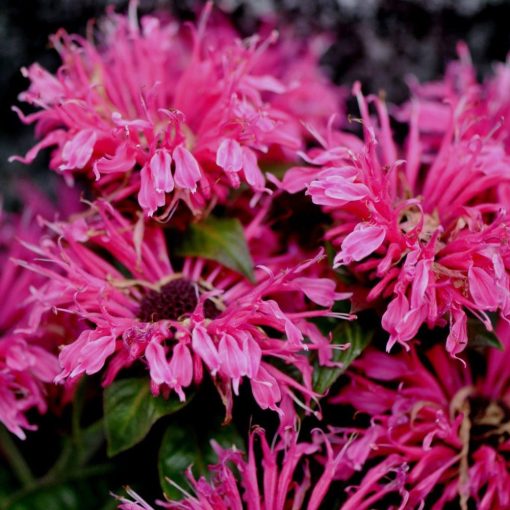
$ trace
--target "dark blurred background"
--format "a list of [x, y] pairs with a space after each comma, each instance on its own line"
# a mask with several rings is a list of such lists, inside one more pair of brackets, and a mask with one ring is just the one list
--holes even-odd
[[[428, 80], [440, 75], [448, 61], [454, 58], [456, 41], [467, 41], [480, 74], [489, 73], [492, 61], [504, 60], [510, 48], [510, 0], [218, 0], [216, 5], [229, 14], [242, 33], [247, 34], [254, 30], [259, 18], [274, 12], [282, 23], [291, 23], [302, 37], [312, 32], [326, 30], [332, 33], [336, 41], [322, 59], [326, 70], [337, 83], [351, 84], [355, 79], [361, 80], [366, 91], [385, 90], [387, 99], [398, 103], [406, 99], [407, 91], [404, 78], [411, 73], [421, 80]], [[48, 178], [44, 170], [46, 160], [44, 156], [39, 157], [34, 168], [27, 169], [17, 163], [7, 164], [8, 155], [25, 152], [32, 144], [32, 129], [21, 124], [10, 109], [20, 91], [26, 88], [27, 84], [18, 69], [36, 61], [51, 69], [56, 69], [58, 62], [55, 54], [48, 46], [48, 36], [62, 26], [71, 31], [84, 33], [87, 20], [102, 15], [107, 4], [114, 4], [119, 11], [125, 9], [127, 2], [122, 0], [0, 0], [0, 89], [1, 93], [0, 156], [0, 195], [8, 195], [12, 176], [29, 173], [43, 182]], [[203, 2], [198, 0], [139, 0], [140, 10], [144, 12], [157, 8], [170, 9], [176, 16], [186, 19], [192, 18]]]

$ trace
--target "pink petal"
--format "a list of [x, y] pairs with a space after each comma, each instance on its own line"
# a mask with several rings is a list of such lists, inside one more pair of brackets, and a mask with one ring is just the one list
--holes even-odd
[[493, 277], [484, 270], [475, 266], [471, 266], [468, 271], [469, 289], [474, 302], [483, 310], [496, 310], [499, 304], [497, 287]]
[[328, 278], [320, 278], [298, 277], [293, 280], [293, 283], [311, 300], [315, 303], [325, 307], [329, 307], [333, 305], [335, 300], [336, 295], [335, 291], [336, 287], [336, 283]]
[[251, 380], [251, 384], [253, 395], [256, 401], [262, 409], [271, 409], [276, 410], [276, 405], [281, 399], [281, 392], [277, 380], [262, 366], [261, 366], [255, 378]]
[[446, 349], [454, 358], [459, 353], [463, 351], [466, 346], [468, 341], [467, 328], [467, 315], [462, 311], [453, 311], [453, 323], [446, 341]]
[[227, 172], [237, 172], [241, 170], [243, 163], [243, 153], [241, 147], [237, 141], [232, 139], [224, 139], [219, 146], [216, 156], [216, 164], [222, 168]]
[[360, 200], [366, 197], [370, 192], [368, 188], [364, 184], [358, 183], [354, 183], [346, 179], [340, 177], [334, 182], [331, 180], [328, 182], [329, 186], [325, 188], [324, 193], [327, 197], [333, 198], [348, 202]]
[[243, 169], [244, 173], [247, 183], [251, 185], [254, 189], [262, 191], [265, 185], [265, 178], [258, 164], [257, 158], [254, 152], [248, 148], [244, 147], [243, 150]]
[[171, 384], [174, 378], [171, 372], [168, 361], [167, 362], [165, 351], [162, 345], [154, 341], [149, 343], [145, 351], [145, 356], [149, 366], [151, 380], [158, 385], [165, 384]]
[[101, 174], [105, 174], [124, 173], [130, 171], [134, 166], [136, 162], [136, 158], [128, 148], [127, 144], [123, 144], [118, 147], [113, 156], [103, 157], [96, 161], [94, 165], [94, 172], [97, 180], [99, 179]]
[[313, 179], [315, 173], [315, 169], [308, 167], [293, 167], [286, 171], [282, 183], [283, 189], [289, 193], [296, 193], [305, 189], [310, 183]]
[[140, 189], [138, 195], [138, 201], [140, 205], [149, 216], [152, 216], [157, 209], [165, 204], [165, 196], [164, 192], [155, 189], [152, 173], [146, 164], [140, 172]]
[[411, 308], [417, 308], [423, 303], [423, 299], [426, 291], [429, 284], [430, 266], [430, 262], [424, 260], [420, 260], [416, 265], [414, 277], [412, 285], [411, 300]]
[[175, 165], [175, 173], [174, 175], [175, 183], [179, 188], [188, 189], [193, 192], [196, 192], [197, 184], [201, 177], [201, 173], [199, 165], [197, 161], [191, 152], [183, 146], [179, 145], [173, 150], [173, 157]]
[[200, 357], [209, 368], [213, 376], [216, 374], [220, 367], [220, 357], [215, 345], [205, 328], [197, 325], [192, 332], [192, 348]]
[[172, 358], [169, 364], [170, 371], [173, 375], [175, 388], [183, 402], [185, 399], [184, 395], [180, 389], [182, 387], [186, 387], [190, 385], [193, 377], [193, 362], [191, 354], [187, 346], [184, 343], [180, 342], [174, 346]]
[[218, 349], [221, 362], [222, 371], [229, 377], [233, 379], [238, 379], [247, 373], [247, 362], [245, 354], [242, 351], [237, 341], [232, 335], [224, 334], [221, 339], [219, 345], [219, 349]]
[[251, 378], [255, 377], [259, 369], [262, 356], [262, 351], [258, 343], [254, 339], [251, 334], [247, 333], [243, 336], [242, 346], [243, 344], [243, 352], [247, 361], [247, 376]]
[[174, 188], [174, 182], [171, 171], [171, 165], [172, 159], [170, 153], [165, 150], [157, 150], [150, 160], [149, 167], [150, 168], [155, 189], [158, 192], [171, 192]]
[[70, 140], [65, 143], [62, 152], [62, 159], [65, 163], [59, 167], [60, 170], [73, 169], [83, 169], [92, 155], [97, 138], [96, 132], [90, 128], [79, 132]]
[[386, 235], [386, 231], [382, 226], [365, 224], [362, 223], [357, 226], [355, 230], [348, 235], [343, 241], [341, 246], [341, 250], [334, 259], [334, 268], [355, 261], [359, 261], [372, 253], [380, 247], [384, 240]]

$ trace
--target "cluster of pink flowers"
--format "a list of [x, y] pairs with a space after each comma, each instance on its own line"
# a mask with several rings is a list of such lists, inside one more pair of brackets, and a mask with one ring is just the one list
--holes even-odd
[[[22, 122], [34, 124], [38, 143], [18, 160], [30, 164], [43, 149], [51, 148], [50, 168], [62, 176], [67, 187], [58, 189], [61, 206], [58, 213], [37, 194], [24, 192], [25, 213], [2, 213], [0, 220], [0, 292], [11, 296], [0, 311], [0, 421], [21, 439], [32, 427], [26, 413], [34, 407], [40, 412], [72, 399], [76, 384], [98, 373], [105, 389], [140, 373], [157, 401], [190, 402], [195, 394], [213, 386], [224, 406], [224, 423], [236, 422], [238, 400], [256, 416], [268, 416], [270, 434], [256, 424], [243, 431], [247, 452], [211, 441], [217, 459], [207, 479], [188, 468], [186, 488], [174, 482], [182, 497], [157, 502], [161, 508], [188, 510], [372, 509], [510, 508], [510, 328], [510, 119], [510, 68], [502, 63], [487, 82], [479, 83], [465, 46], [459, 45], [460, 60], [450, 65], [443, 81], [411, 85], [412, 99], [403, 106], [388, 107], [381, 97], [363, 95], [359, 82], [352, 87], [361, 116], [348, 131], [344, 89], [329, 83], [318, 65], [326, 37], [300, 41], [288, 29], [279, 34], [266, 22], [258, 34], [245, 39], [207, 3], [195, 24], [183, 24], [165, 14], [138, 17], [134, 1], [127, 16], [110, 12], [88, 39], [60, 30], [51, 40], [63, 63], [54, 74], [35, 64], [22, 71], [31, 83], [19, 99], [30, 105], [32, 114], [15, 107]], [[152, 510], [136, 490], [118, 498], [121, 510]], [[320, 219], [319, 238], [296, 221], [301, 205]], [[403, 141], [395, 138], [392, 127], [395, 118], [408, 129]], [[502, 348], [472, 347], [481, 338]], [[72, 188], [83, 191], [82, 204]]]
[[[510, 378], [508, 373], [509, 351], [494, 350], [484, 359], [475, 359], [470, 369], [450, 358], [440, 345], [434, 345], [420, 357], [415, 351], [389, 357], [376, 350], [368, 350], [352, 372], [350, 384], [331, 400], [332, 403], [352, 406], [360, 413], [356, 416], [361, 423], [363, 415], [370, 417], [371, 427], [332, 428], [333, 444], [342, 445], [349, 434], [354, 434], [356, 439], [348, 448], [346, 456], [351, 458], [350, 467], [343, 466], [336, 474], [342, 478], [361, 468], [360, 458], [374, 460], [359, 484], [358, 490], [353, 490], [343, 508], [367, 509], [393, 495], [399, 494], [401, 501], [400, 508], [443, 508], [448, 504], [457, 502], [463, 509], [474, 503], [477, 509], [483, 510], [508, 508], [510, 504], [510, 462], [508, 456], [510, 449]], [[508, 350], [510, 340], [510, 331], [507, 323], [502, 323], [497, 330]]]

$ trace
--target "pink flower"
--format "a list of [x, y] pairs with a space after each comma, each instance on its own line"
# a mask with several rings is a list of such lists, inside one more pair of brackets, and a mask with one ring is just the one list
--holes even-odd
[[[54, 146], [50, 168], [70, 176], [81, 172], [94, 181], [95, 192], [114, 200], [137, 194], [140, 206], [151, 217], [162, 206], [168, 215], [181, 199], [198, 215], [211, 201], [224, 200], [230, 188], [236, 188], [245, 181], [256, 194], [266, 191], [265, 178], [259, 164], [261, 160], [271, 163], [293, 160], [296, 149], [300, 148], [305, 134], [301, 121], [324, 121], [343, 95], [321, 76], [318, 68], [316, 51], [293, 41], [276, 42], [276, 33], [271, 32], [265, 39], [255, 35], [243, 42], [225, 21], [207, 23], [212, 4], [208, 3], [195, 27], [150, 16], [142, 17], [139, 24], [135, 16], [110, 15], [104, 20], [100, 46], [61, 30], [51, 39], [64, 64], [54, 76], [36, 64], [22, 71], [32, 84], [19, 98], [41, 110], [27, 116], [17, 110], [23, 122], [36, 124], [36, 134], [43, 139], [20, 160], [30, 163], [41, 149]], [[299, 64], [294, 61], [299, 54], [303, 57]]]
[[[350, 372], [350, 383], [331, 402], [353, 406], [358, 413], [354, 426], [336, 429], [332, 442], [345, 446], [347, 438], [354, 434], [355, 438], [346, 448], [345, 457], [350, 460], [350, 469], [345, 469], [347, 461], [336, 475], [347, 480], [357, 471], [364, 470], [363, 477], [358, 479], [341, 508], [362, 510], [384, 505], [386, 498], [401, 494], [401, 508], [411, 509], [420, 508], [443, 509], [454, 503], [461, 508], [502, 509], [510, 506], [510, 465], [508, 460], [510, 416], [510, 379], [507, 368], [509, 359], [510, 330], [506, 322], [498, 326], [498, 333], [505, 346], [504, 352], [492, 348], [485, 359], [480, 355], [469, 369], [449, 357], [438, 344], [419, 356], [415, 351], [390, 357], [373, 349], [367, 351]], [[356, 421], [364, 421], [363, 414], [370, 418], [371, 427], [357, 426]]]
[[[343, 460], [344, 451], [334, 455], [331, 447], [325, 438], [320, 436], [312, 443], [298, 442], [297, 432], [289, 431], [279, 437], [269, 446], [263, 429], [257, 428], [250, 433], [247, 458], [236, 449], [223, 449], [213, 441], [213, 446], [218, 457], [218, 463], [209, 467], [211, 474], [209, 481], [203, 477], [197, 480], [189, 469], [187, 474], [192, 490], [192, 494], [183, 489], [183, 500], [158, 502], [161, 507], [174, 510], [284, 510], [288, 508], [306, 508], [310, 510], [319, 509], [330, 487], [334, 473]], [[123, 510], [151, 510], [153, 508], [132, 491], [127, 490], [132, 499], [120, 498], [119, 508]], [[309, 463], [320, 450], [323, 444], [326, 451], [326, 459], [316, 482], [312, 484]], [[260, 455], [255, 446], [258, 439]]]
[[[347, 316], [330, 312], [334, 302], [346, 296], [335, 291], [335, 282], [315, 274], [321, 266], [322, 254], [303, 262], [301, 253], [275, 257], [268, 252], [258, 258], [265, 265], [256, 269], [254, 283], [214, 262], [190, 257], [179, 260], [168, 253], [163, 229], [140, 221], [133, 225], [106, 202], [97, 202], [91, 211], [68, 224], [61, 223], [48, 224], [60, 236], [58, 241], [49, 237], [34, 249], [47, 262], [28, 266], [48, 279], [32, 299], [33, 328], [38, 328], [37, 317], [49, 309], [58, 310], [73, 314], [86, 322], [80, 335], [61, 349], [60, 360], [62, 370], [57, 381], [97, 372], [108, 365], [104, 384], [109, 384], [121, 369], [139, 360], [146, 364], [155, 390], [174, 390], [184, 401], [186, 389], [202, 380], [204, 367], [211, 374], [230, 412], [233, 396], [244, 379], [250, 382], [255, 399], [260, 407], [276, 410], [284, 417], [281, 407], [299, 394], [306, 406], [316, 396], [311, 387], [311, 369], [306, 351], [325, 347], [329, 341], [318, 333], [309, 339], [305, 336], [310, 328], [309, 318], [328, 316], [343, 318]], [[268, 239], [267, 231], [258, 216], [246, 229], [247, 241], [260, 247], [260, 238]], [[274, 366], [275, 359], [301, 373], [300, 381], [286, 374], [286, 369]]]
[[478, 317], [491, 329], [487, 312], [497, 312], [508, 319], [510, 310], [509, 247], [510, 218], [506, 208], [510, 205], [499, 191], [510, 183], [510, 159], [500, 141], [489, 133], [482, 137], [471, 129], [473, 124], [465, 114], [462, 99], [446, 119], [440, 146], [435, 150], [423, 140], [419, 132], [417, 109], [413, 110], [404, 152], [393, 141], [386, 107], [379, 98], [370, 97], [380, 120], [376, 124], [369, 115], [367, 102], [357, 83], [353, 89], [361, 112], [364, 137], [363, 142], [352, 136], [331, 131], [325, 138], [317, 136], [322, 146], [302, 155], [310, 166], [290, 169], [283, 179], [283, 187], [293, 193], [305, 189], [312, 201], [332, 216], [334, 223], [325, 236], [337, 249], [334, 266], [343, 266], [369, 288], [367, 301], [384, 300], [387, 304], [381, 323], [389, 334], [388, 349], [398, 342], [406, 347], [424, 324], [433, 327], [452, 324], [446, 348], [455, 357], [467, 343], [465, 324], [467, 311]]
[[[18, 267], [12, 259], [20, 257], [31, 258], [31, 253], [21, 244], [36, 241], [41, 233], [32, 213], [27, 209], [25, 215], [19, 216], [0, 211], [0, 291], [4, 297], [0, 310], [0, 420], [8, 430], [20, 438], [25, 439], [25, 431], [37, 428], [30, 424], [24, 413], [35, 407], [41, 414], [47, 410], [46, 387], [58, 373], [58, 362], [52, 351], [54, 347], [54, 334], [48, 333], [51, 329], [46, 318], [41, 318], [41, 328], [36, 334], [30, 335], [23, 333], [22, 329], [27, 326], [28, 309], [24, 305], [30, 294], [30, 286], [39, 284], [40, 278], [34, 273]], [[32, 194], [34, 209], [45, 210], [46, 204], [38, 201], [38, 195]]]

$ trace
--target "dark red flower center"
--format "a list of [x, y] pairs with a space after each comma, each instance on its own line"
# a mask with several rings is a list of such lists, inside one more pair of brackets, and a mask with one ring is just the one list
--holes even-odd
[[[197, 284], [184, 278], [180, 278], [171, 281], [163, 286], [159, 291], [154, 290], [150, 290], [146, 293], [141, 302], [138, 314], [138, 318], [144, 322], [156, 322], [162, 320], [177, 320], [182, 317], [190, 314], [194, 312], [198, 304], [199, 296], [199, 288]], [[214, 318], [220, 313], [214, 302], [208, 299], [204, 304], [204, 314], [206, 318]]]

